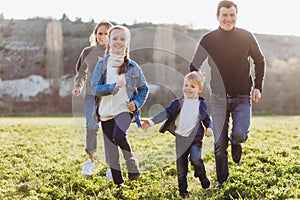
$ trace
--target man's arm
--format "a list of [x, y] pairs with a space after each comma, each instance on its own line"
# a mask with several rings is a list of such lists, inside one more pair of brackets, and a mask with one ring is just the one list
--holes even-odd
[[254, 84], [255, 82], [254, 88], [259, 89], [261, 93], [262, 91], [264, 78], [265, 76], [265, 66], [266, 68], [265, 58], [254, 35], [253, 35], [251, 43], [250, 55], [253, 60], [254, 64], [255, 77]]
[[256, 103], [261, 99], [261, 93], [262, 91], [265, 74], [266, 65], [265, 60], [265, 58], [255, 37], [253, 34], [251, 45], [250, 55], [253, 60], [254, 64], [255, 77], [254, 84], [255, 84], [254, 87], [252, 94], [252, 100], [255, 104]]
[[198, 45], [197, 49], [194, 55], [189, 67], [190, 69], [190, 71], [196, 71], [200, 70], [200, 68], [201, 66], [208, 56], [208, 54], [206, 50], [201, 46], [201, 40]]

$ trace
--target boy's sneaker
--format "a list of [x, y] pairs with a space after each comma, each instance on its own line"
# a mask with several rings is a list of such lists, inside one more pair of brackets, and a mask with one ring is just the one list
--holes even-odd
[[106, 172], [106, 176], [108, 180], [112, 180], [112, 173], [110, 168], [107, 168]]
[[201, 178], [199, 176], [199, 179], [200, 181], [203, 189], [208, 189], [210, 186], [210, 181], [209, 180], [206, 176]]
[[81, 172], [81, 174], [85, 176], [86, 175], [92, 175], [92, 171], [95, 167], [95, 163], [89, 158], [86, 162]]

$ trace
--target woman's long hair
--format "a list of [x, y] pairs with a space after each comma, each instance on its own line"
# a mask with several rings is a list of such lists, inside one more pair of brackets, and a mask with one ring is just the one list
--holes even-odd
[[91, 46], [94, 46], [99, 44], [99, 42], [97, 40], [97, 32], [100, 26], [106, 26], [107, 30], [110, 30], [111, 29], [113, 25], [108, 21], [104, 20], [101, 21], [95, 26], [91, 35], [90, 36], [89, 41]]

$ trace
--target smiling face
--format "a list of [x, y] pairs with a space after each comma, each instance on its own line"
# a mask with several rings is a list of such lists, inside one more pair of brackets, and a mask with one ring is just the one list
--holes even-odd
[[217, 16], [217, 18], [219, 22], [221, 28], [226, 31], [229, 31], [233, 29], [236, 23], [237, 17], [237, 11], [235, 7], [233, 6], [229, 7], [231, 8], [221, 7]]
[[111, 53], [118, 55], [124, 55], [125, 51], [129, 44], [129, 33], [121, 29], [113, 29], [110, 34], [109, 42]]
[[203, 90], [199, 87], [199, 83], [195, 80], [194, 79], [184, 78], [183, 91], [184, 95], [188, 98], [190, 99], [194, 99], [197, 98], [198, 94]]
[[96, 41], [101, 45], [106, 45], [108, 41], [108, 31], [109, 31], [107, 27], [108, 26], [102, 25], [100, 26], [99, 27], [96, 32], [96, 39], [97, 39]]

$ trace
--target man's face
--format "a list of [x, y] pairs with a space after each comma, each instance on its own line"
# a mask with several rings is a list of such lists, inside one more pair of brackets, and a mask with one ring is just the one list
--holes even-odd
[[235, 7], [233, 6], [229, 8], [222, 7], [220, 10], [219, 16], [217, 16], [217, 18], [219, 22], [221, 28], [226, 31], [229, 31], [233, 29], [236, 23], [237, 17], [237, 11]]

